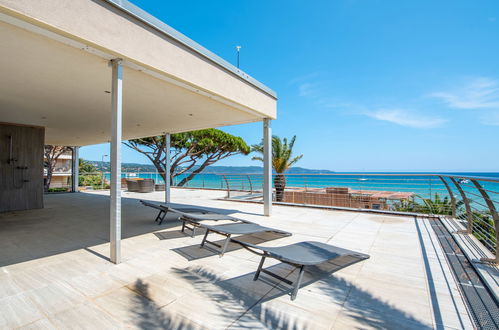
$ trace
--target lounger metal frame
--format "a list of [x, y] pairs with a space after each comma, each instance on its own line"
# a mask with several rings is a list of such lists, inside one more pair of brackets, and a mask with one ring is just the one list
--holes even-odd
[[[181, 232], [185, 233], [185, 229], [189, 229], [191, 232], [190, 236], [193, 237], [195, 236], [195, 229], [201, 226], [202, 225], [198, 222], [183, 216], [182, 215], [179, 219], [182, 221], [182, 225]], [[190, 225], [190, 226], [188, 225], [189, 223]]]
[[159, 211], [155, 219], [155, 223], [159, 221], [158, 225], [162, 225], [161, 224], [166, 216], [168, 210], [169, 209], [161, 205], [141, 200], [140, 202], [145, 206], [153, 208], [159, 210]]
[[[263, 250], [260, 252], [246, 245], [249, 243], [242, 242], [244, 241], [232, 240], [239, 244], [244, 248], [249, 251], [262, 257], [259, 264], [258, 268], [254, 276], [253, 280], [256, 281], [259, 277], [262, 272], [279, 280], [291, 286], [292, 288], [291, 296], [291, 300], [295, 300], [302, 281], [303, 275], [305, 271], [305, 267], [310, 265], [300, 264], [281, 259], [274, 256]], [[295, 267], [295, 269], [299, 269], [298, 277], [296, 281], [293, 282], [281, 276], [266, 269], [263, 269], [264, 262], [267, 257], [275, 259], [283, 263], [288, 264]], [[353, 252], [352, 256], [353, 255], [361, 257], [365, 260], [370, 256]]]
[[253, 279], [254, 281], [258, 280], [260, 273], [262, 272], [275, 278], [291, 286], [292, 286], [293, 290], [291, 296], [291, 300], [295, 300], [302, 281], [303, 275], [305, 270], [305, 265], [301, 265], [295, 264], [280, 260], [282, 262], [293, 266], [297, 269], [299, 269], [298, 279], [294, 282], [282, 277], [281, 276], [266, 269], [263, 269], [264, 261], [268, 255], [265, 252], [262, 257], [257, 270]]
[[[238, 235], [238, 233], [228, 233], [219, 228], [223, 228], [223, 226], [218, 227], [208, 226], [203, 226], [201, 223], [200, 226], [206, 229], [206, 231], [202, 241], [200, 245], [201, 248], [204, 247], [207, 243], [214, 246], [219, 248], [218, 252], [220, 257], [222, 257], [226, 251], [231, 240], [232, 235]], [[291, 233], [279, 230], [273, 228], [260, 226], [262, 228], [268, 229], [267, 230], [256, 231], [253, 233], [245, 233], [242, 235], [247, 235], [266, 232], [272, 232], [277, 233], [283, 235], [283, 237], [292, 235]], [[210, 232], [212, 232], [220, 235], [226, 237], [222, 245], [207, 239]], [[250, 222], [245, 223], [256, 225]]]
[[240, 244], [244, 248], [249, 251], [262, 257], [259, 264], [258, 268], [254, 276], [253, 281], [258, 280], [261, 272], [273, 277], [291, 286], [292, 287], [291, 300], [295, 300], [302, 281], [303, 275], [305, 271], [305, 265], [301, 265], [278, 259], [280, 262], [288, 264], [295, 267], [295, 269], [299, 269], [298, 277], [296, 281], [291, 281], [281, 276], [266, 269], [263, 269], [264, 262], [267, 257], [274, 258], [264, 251], [263, 252], [259, 252], [235, 240], [235, 242]]
[[[208, 244], [218, 247], [220, 250], [216, 252], [219, 252], [219, 256], [222, 257], [226, 251], [231, 240], [231, 234], [224, 233], [219, 231], [211, 230], [213, 229], [206, 228], [206, 231], [203, 239], [200, 245], [201, 248]], [[207, 238], [210, 231], [214, 232], [218, 234], [226, 237], [223, 244], [221, 245], [213, 241], [208, 240]]]
[[[185, 233], [185, 229], [189, 229], [191, 232], [191, 237], [195, 237], [195, 230], [198, 228], [206, 228], [199, 222], [203, 220], [204, 219], [198, 219], [192, 218], [189, 217], [188, 214], [184, 214], [180, 213], [182, 214], [180, 218], [179, 218], [183, 223], [181, 231]], [[210, 219], [205, 219], [204, 220], [208, 221], [216, 221], [220, 220], [223, 221], [228, 221], [244, 223], [254, 224], [253, 222], [241, 219], [220, 214], [221, 218], [217, 220], [216, 218]], [[172, 211], [176, 212], [175, 211], [174, 208]]]
[[[159, 221], [158, 225], [161, 225], [166, 216], [169, 211], [172, 212], [178, 211], [164, 205], [149, 202], [141, 200], [139, 201], [145, 206], [153, 208], [159, 210], [159, 211], [155, 219], [155, 223]], [[202, 214], [205, 214], [209, 212], [202, 209], [190, 208], [182, 208], [185, 210], [189, 209], [190, 210], [195, 210]]]

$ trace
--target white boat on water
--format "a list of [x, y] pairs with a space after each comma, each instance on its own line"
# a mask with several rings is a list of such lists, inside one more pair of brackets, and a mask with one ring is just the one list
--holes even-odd
[[464, 184], [471, 182], [467, 179], [462, 178], [457, 180], [459, 182], [457, 183]]
[[368, 181], [368, 179], [366, 178], [359, 178], [356, 180], [361, 181]]

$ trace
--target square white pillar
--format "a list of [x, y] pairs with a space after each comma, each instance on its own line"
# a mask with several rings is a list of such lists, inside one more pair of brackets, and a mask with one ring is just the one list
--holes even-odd
[[171, 197], [171, 187], [170, 176], [171, 162], [170, 153], [171, 141], [171, 137], [170, 133], [165, 133], [165, 155], [166, 153], [165, 160], [165, 204], [169, 204], [171, 200], [170, 195]]
[[111, 149], [110, 156], [111, 170], [110, 193], [111, 197], [110, 210], [110, 261], [116, 264], [121, 263], [121, 155], [122, 133], [122, 70], [121, 59], [111, 59], [112, 73], [112, 90], [111, 95], [112, 99], [111, 120]]
[[272, 138], [271, 121], [268, 119], [264, 119], [263, 124], [263, 136], [264, 158], [264, 173], [263, 188], [264, 210], [264, 215], [269, 217], [272, 213], [272, 164], [271, 166], [272, 158]]

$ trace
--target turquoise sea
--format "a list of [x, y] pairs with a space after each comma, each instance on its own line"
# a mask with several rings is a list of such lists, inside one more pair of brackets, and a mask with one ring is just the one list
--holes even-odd
[[[287, 187], [323, 188], [328, 187], [347, 187], [357, 190], [368, 190], [410, 192], [419, 197], [426, 198], [433, 196], [437, 193], [441, 196], [449, 196], [448, 191], [443, 183], [437, 176], [433, 176], [423, 173], [397, 173], [360, 173], [308, 174], [292, 174], [286, 175]], [[185, 187], [199, 188], [226, 189], [228, 185], [231, 190], [250, 190], [257, 191], [262, 189], [262, 175], [254, 174], [231, 175], [211, 174], [198, 174], [195, 178], [187, 183]], [[442, 175], [455, 175], [461, 180], [459, 185], [470, 197], [478, 202], [482, 197], [469, 178], [486, 178], [498, 181], [492, 182], [479, 180], [479, 182], [488, 193], [490, 198], [495, 202], [499, 201], [499, 172], [461, 172], [459, 173], [442, 173]], [[163, 183], [161, 176], [156, 173], [123, 173], [121, 177], [149, 178], [154, 179], [156, 183]], [[449, 179], [445, 179], [455, 196], [460, 196], [457, 188]], [[180, 175], [174, 179], [174, 186], [178, 184], [186, 175]]]

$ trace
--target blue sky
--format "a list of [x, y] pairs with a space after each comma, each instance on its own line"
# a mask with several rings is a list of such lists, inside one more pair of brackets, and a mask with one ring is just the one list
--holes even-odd
[[[305, 155], [296, 166], [339, 171], [499, 171], [499, 109], [499, 1], [434, 0], [404, 1], [371, 0], [299, 1], [151, 1], [134, 0], [132, 2], [230, 62], [236, 63], [235, 46], [241, 45], [241, 69], [278, 92], [278, 119], [273, 122], [273, 132], [281, 137], [297, 135], [296, 153]], [[262, 129], [260, 123], [223, 128], [229, 133], [241, 136], [250, 144], [260, 142]], [[107, 145], [82, 147], [81, 156], [86, 159], [100, 160], [102, 155], [110, 153]], [[147, 163], [147, 159], [123, 146], [123, 162]], [[219, 165], [258, 165], [248, 157], [239, 156], [222, 161]]]

